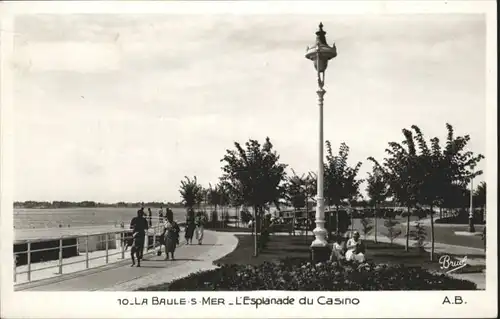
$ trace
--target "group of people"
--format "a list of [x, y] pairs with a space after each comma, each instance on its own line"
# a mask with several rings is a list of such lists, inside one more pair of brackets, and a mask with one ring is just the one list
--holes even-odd
[[332, 251], [330, 259], [331, 261], [344, 259], [350, 261], [365, 262], [365, 254], [366, 248], [364, 244], [360, 238], [360, 232], [354, 231], [350, 239], [349, 239], [344, 243], [343, 236], [337, 235], [333, 244]]
[[192, 245], [193, 235], [196, 239], [198, 241], [198, 245], [201, 245], [203, 241], [204, 227], [207, 221], [206, 217], [202, 212], [198, 212], [196, 215], [193, 209], [189, 209], [186, 218], [185, 235], [186, 245]]
[[[175, 260], [174, 254], [176, 248], [179, 244], [180, 233], [181, 231], [178, 223], [174, 220], [173, 211], [167, 207], [164, 215], [161, 207], [158, 216], [158, 220], [162, 230], [159, 239], [159, 247], [157, 253], [159, 257], [162, 253], [162, 246], [165, 246], [165, 260]], [[132, 219], [130, 225], [132, 232], [132, 244], [131, 252], [132, 266], [136, 265], [137, 258], [137, 267], [140, 267], [140, 263], [143, 258], [143, 254], [145, 241], [145, 237], [152, 224], [151, 210], [148, 208], [149, 222], [145, 217], [144, 206], [137, 211], [137, 216]], [[206, 220], [205, 215], [201, 212], [196, 213], [191, 208], [187, 213], [185, 231], [186, 244], [191, 245], [194, 235], [201, 246], [203, 241], [204, 227]]]

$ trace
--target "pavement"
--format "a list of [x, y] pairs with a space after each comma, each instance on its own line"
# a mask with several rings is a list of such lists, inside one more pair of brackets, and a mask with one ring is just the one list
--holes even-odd
[[[180, 245], [175, 252], [176, 261], [164, 261], [164, 255], [159, 257], [152, 253], [146, 254], [140, 268], [130, 266], [130, 260], [120, 261], [108, 265], [74, 273], [28, 283], [16, 285], [14, 289], [18, 291], [130, 291], [183, 278], [193, 273], [217, 268], [212, 262], [230, 253], [237, 247], [238, 241], [235, 235], [252, 235], [248, 232], [217, 232], [206, 230], [203, 245]], [[448, 254], [468, 257], [468, 265], [485, 265], [485, 256], [484, 249], [439, 243], [435, 243], [435, 252], [439, 254]], [[450, 274], [450, 276], [475, 282], [479, 289], [485, 289], [486, 283], [486, 273], [461, 274]], [[395, 244], [405, 245], [405, 238], [398, 238], [394, 240]], [[381, 234], [377, 239], [382, 242], [387, 242], [390, 240]], [[291, 236], [287, 233], [276, 233], [275, 235]], [[375, 236], [367, 236], [366, 239], [373, 240]], [[414, 240], [410, 240], [410, 245], [416, 244]]]
[[172, 281], [195, 272], [216, 268], [211, 262], [228, 254], [236, 248], [238, 241], [232, 233], [220, 233], [206, 230], [203, 245], [185, 245], [179, 246], [175, 253], [176, 260], [164, 260], [165, 255], [157, 256], [154, 252], [147, 254], [141, 263], [141, 267], [131, 267], [131, 261], [127, 260], [108, 265], [70, 274], [15, 286], [15, 291], [129, 291], [153, 285]]

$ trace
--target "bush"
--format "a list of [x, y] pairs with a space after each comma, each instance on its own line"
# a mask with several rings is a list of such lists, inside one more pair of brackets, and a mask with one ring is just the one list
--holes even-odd
[[253, 218], [252, 214], [247, 210], [242, 210], [240, 213], [241, 222], [244, 224], [248, 224]]
[[348, 262], [337, 262], [313, 265], [307, 263], [302, 259], [286, 259], [277, 263], [265, 263], [257, 266], [243, 265], [225, 265], [218, 269], [196, 273], [168, 284], [164, 284], [146, 288], [140, 290], [155, 291], [249, 291], [253, 290], [324, 291], [399, 290], [474, 290], [478, 287], [472, 282], [452, 278], [442, 274], [433, 274], [419, 267], [407, 267], [403, 265], [392, 265], [367, 263], [359, 264]]
[[361, 222], [363, 234], [365, 239], [369, 233], [374, 227], [371, 223], [371, 220], [363, 216], [360, 221]]
[[385, 234], [389, 239], [392, 246], [394, 239], [395, 239], [401, 235], [402, 233], [401, 229], [398, 228], [398, 223], [396, 222], [391, 218], [387, 218], [384, 222], [384, 226], [387, 228], [387, 232]]
[[410, 231], [410, 238], [414, 240], [416, 240], [416, 247], [421, 251], [425, 250], [425, 241], [427, 236], [425, 228], [422, 225], [418, 220], [412, 231]]

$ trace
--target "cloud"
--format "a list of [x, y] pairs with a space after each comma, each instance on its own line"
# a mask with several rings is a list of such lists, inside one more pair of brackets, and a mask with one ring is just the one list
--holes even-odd
[[16, 47], [15, 54], [17, 67], [23, 69], [28, 69], [32, 72], [60, 71], [83, 72], [81, 73], [94, 72], [106, 72], [119, 69], [121, 57], [117, 46], [112, 44], [84, 42], [30, 42], [25, 45]]
[[[351, 162], [365, 161], [367, 156], [383, 157], [387, 142], [402, 140], [401, 129], [417, 123], [428, 137], [439, 136], [444, 138], [446, 121], [452, 123], [460, 134], [471, 133], [471, 150], [485, 153], [485, 34], [484, 15], [442, 15], [354, 16], [298, 16], [120, 15], [53, 15], [22, 17], [16, 23], [18, 58], [22, 62], [15, 75], [15, 116], [16, 196], [20, 199], [61, 199], [178, 200], [178, 182], [186, 175], [197, 175], [205, 185], [220, 177], [220, 160], [227, 148], [232, 148], [234, 141], [244, 142], [249, 138], [263, 139], [270, 136], [283, 161], [299, 172], [315, 170], [317, 161], [318, 115], [315, 74], [312, 64], [304, 58], [305, 47], [313, 42], [317, 24], [322, 19], [330, 42], [336, 41], [339, 53], [327, 70], [324, 112], [325, 137], [335, 149], [344, 141], [351, 147]], [[364, 163], [361, 175], [372, 168]], [[53, 181], [56, 174], [66, 181]]]

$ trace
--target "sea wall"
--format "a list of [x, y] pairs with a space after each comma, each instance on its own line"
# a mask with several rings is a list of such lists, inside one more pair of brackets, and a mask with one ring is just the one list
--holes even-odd
[[[35, 263], [40, 262], [59, 259], [59, 248], [60, 244], [59, 239], [51, 239], [53, 240], [35, 241], [31, 241], [30, 253], [31, 263]], [[62, 239], [62, 258], [66, 258], [73, 257], [86, 252], [86, 237], [76, 237], [66, 237]], [[104, 234], [88, 235], [88, 252], [101, 251], [106, 249], [106, 235]], [[27, 251], [28, 245], [26, 241], [22, 242], [14, 243], [13, 248], [16, 257], [16, 266], [26, 265], [28, 261]], [[108, 248], [109, 250], [118, 248], [120, 244], [120, 233], [116, 234], [110, 234], [108, 238]]]
[[78, 241], [78, 251], [81, 253], [85, 253], [87, 250], [87, 237], [88, 239], [88, 252], [92, 252], [106, 249], [106, 240], [108, 244], [108, 249], [117, 249], [117, 239], [121, 239], [120, 233], [116, 234], [108, 234], [110, 235], [103, 234], [91, 235], [84, 237], [79, 237], [77, 241]]
[[[31, 242], [30, 252], [31, 263], [60, 259], [59, 258], [59, 246], [60, 244], [59, 239], [45, 241]], [[77, 242], [77, 238], [65, 238], [61, 241], [63, 246], [62, 253], [62, 257], [65, 258], [76, 256], [78, 255]], [[20, 243], [14, 243], [13, 252], [16, 253], [21, 252], [16, 255], [16, 265], [26, 265], [28, 260], [27, 250], [28, 246], [27, 242]], [[45, 249], [42, 251], [34, 251], [34, 250]], [[63, 247], [65, 246], [72, 246], [70, 247]]]
[[[122, 242], [132, 246], [132, 230], [123, 232], [104, 234], [94, 234], [86, 236], [72, 236], [67, 233], [63, 239], [62, 257], [65, 258], [77, 256], [85, 253], [88, 248], [88, 252], [103, 251], [106, 247], [110, 250], [119, 249]], [[30, 257], [31, 263], [35, 263], [39, 262], [59, 259], [59, 239], [54, 239], [32, 241], [30, 249], [31, 251]], [[26, 240], [19, 240], [13, 244], [13, 251], [16, 256], [16, 266], [26, 265], [28, 260], [27, 251], [28, 245]], [[153, 248], [153, 230], [150, 230], [148, 237], [145, 244], [149, 249]], [[155, 241], [158, 245], [160, 238], [157, 233]], [[42, 249], [42, 251], [34, 251]]]

